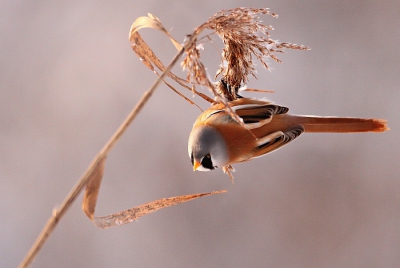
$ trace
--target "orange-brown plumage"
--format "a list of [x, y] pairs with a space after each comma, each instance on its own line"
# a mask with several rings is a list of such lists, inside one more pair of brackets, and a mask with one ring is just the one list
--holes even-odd
[[[287, 114], [288, 108], [266, 101], [246, 98], [242, 98], [228, 103], [234, 112], [243, 120], [242, 124], [234, 120], [222, 103], [215, 104], [201, 114], [195, 122], [189, 140], [189, 153], [196, 168], [202, 166], [206, 155], [206, 169], [213, 169], [215, 162], [220, 166], [225, 166], [239, 162], [246, 161], [265, 154], [277, 149], [299, 136], [303, 132], [318, 132], [339, 133], [362, 132], [382, 132], [388, 130], [387, 121], [380, 119], [369, 119], [291, 115]], [[218, 161], [212, 161], [214, 157]]]

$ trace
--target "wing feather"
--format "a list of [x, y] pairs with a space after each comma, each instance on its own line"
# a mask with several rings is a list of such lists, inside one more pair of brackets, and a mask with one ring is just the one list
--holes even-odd
[[247, 104], [235, 106], [234, 105], [233, 109], [237, 114], [241, 118], [242, 118], [245, 125], [248, 129], [253, 129], [261, 127], [271, 121], [273, 116], [279, 114], [283, 114], [287, 113], [289, 109], [286, 107], [270, 103], [264, 104]]
[[304, 127], [300, 125], [296, 125], [292, 127], [283, 132], [281, 131], [277, 131], [267, 135], [264, 137], [260, 138], [257, 145], [258, 145], [255, 149], [255, 153], [253, 157], [251, 158], [259, 157], [263, 155], [278, 149], [284, 145], [297, 138], [300, 134], [304, 132]]

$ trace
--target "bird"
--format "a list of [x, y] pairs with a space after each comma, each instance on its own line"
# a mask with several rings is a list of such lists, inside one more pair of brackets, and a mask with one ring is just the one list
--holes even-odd
[[188, 151], [194, 171], [210, 171], [220, 167], [225, 168], [237, 163], [248, 161], [274, 151], [280, 148], [300, 136], [303, 132], [328, 133], [383, 132], [389, 130], [386, 119], [370, 119], [343, 117], [326, 116], [294, 115], [288, 114], [289, 108], [278, 105], [270, 101], [250, 98], [241, 98], [228, 102], [228, 106], [221, 102], [215, 103], [199, 115], [194, 124], [189, 136]]

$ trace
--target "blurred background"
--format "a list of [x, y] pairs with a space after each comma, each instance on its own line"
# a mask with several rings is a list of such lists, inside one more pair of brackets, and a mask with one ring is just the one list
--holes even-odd
[[[162, 84], [109, 156], [95, 214], [106, 215], [164, 197], [226, 189], [229, 193], [203, 198], [156, 212], [130, 224], [105, 230], [97, 229], [81, 210], [81, 194], [56, 228], [31, 267], [395, 267], [400, 265], [400, 214], [399, 113], [400, 51], [399, 18], [400, 2], [395, 0], [333, 1], [209, 1], [3, 1], [0, 5], [0, 198], [0, 267], [15, 267], [24, 257], [56, 206], [60, 204], [94, 157], [157, 77], [140, 62], [129, 46], [128, 31], [136, 18], [149, 12], [157, 16], [176, 39], [183, 42], [185, 36], [219, 10], [242, 6], [267, 7], [279, 15], [279, 20], [265, 15], [262, 21], [275, 27], [271, 38], [311, 46], [311, 51], [289, 51], [281, 57], [283, 64], [271, 62], [272, 73], [258, 66], [258, 80], [252, 79], [248, 87], [275, 90], [275, 94], [243, 94], [255, 97], [265, 97], [290, 108], [292, 113], [305, 114], [386, 118], [392, 131], [379, 134], [304, 134], [296, 141], [274, 153], [250, 162], [236, 165], [234, 185], [221, 170], [211, 172], [193, 172], [187, 153], [187, 139], [193, 123], [200, 111]], [[141, 33], [163, 62], [167, 64], [176, 52], [164, 34], [146, 28]], [[210, 44], [202, 54], [212, 78], [219, 63], [219, 54]], [[194, 100], [205, 109], [209, 105], [195, 96]], [[184, 76], [178, 65], [175, 72]]]

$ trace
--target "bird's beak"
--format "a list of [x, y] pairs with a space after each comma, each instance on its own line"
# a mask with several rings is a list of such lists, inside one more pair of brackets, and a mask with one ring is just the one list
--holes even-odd
[[193, 171], [196, 171], [201, 165], [201, 163], [195, 160], [194, 159], [193, 166]]

